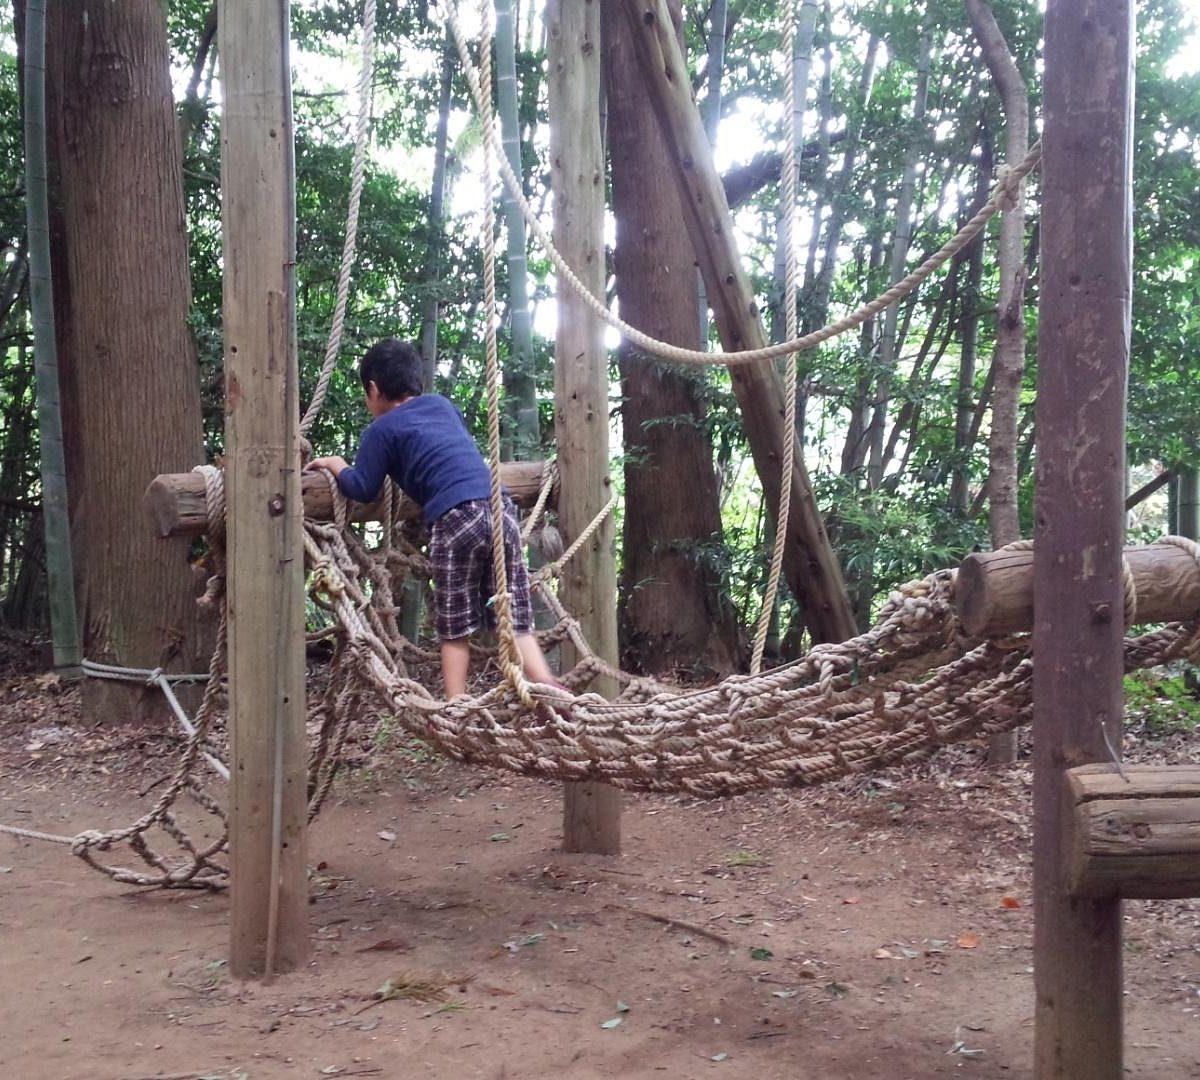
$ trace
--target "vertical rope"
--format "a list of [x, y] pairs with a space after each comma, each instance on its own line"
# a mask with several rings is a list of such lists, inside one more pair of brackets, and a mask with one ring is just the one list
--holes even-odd
[[299, 432], [302, 436], [307, 434], [320, 411], [326, 397], [340, 347], [347, 304], [350, 277], [355, 257], [359, 212], [364, 181], [364, 168], [371, 99], [371, 90], [375, 41], [376, 0], [364, 0], [363, 33], [361, 47], [361, 64], [357, 86], [358, 111], [350, 193], [345, 237], [337, 287], [334, 314], [321, 372], [310, 403], [300, 423]]
[[[500, 479], [500, 412], [499, 391], [501, 380], [498, 356], [495, 278], [495, 218], [493, 198], [494, 172], [491, 140], [483, 138], [483, 189], [484, 298], [488, 437], [492, 526], [492, 552], [495, 592], [492, 598], [498, 625], [499, 662], [504, 679], [525, 696], [524, 683], [515, 637], [505, 558], [503, 497]], [[491, 92], [492, 82], [492, 0], [480, 0], [479, 71], [482, 91], [479, 102], [481, 125], [486, 133], [494, 124]]]
[[[784, 121], [785, 137], [781, 200], [781, 227], [786, 266], [783, 302], [785, 315], [785, 338], [790, 341], [797, 337], [796, 285], [797, 263], [795, 215], [796, 207], [796, 157], [795, 19], [789, 3], [785, 16], [784, 44], [786, 76]], [[770, 570], [757, 626], [750, 671], [753, 675], [760, 673], [766, 640], [777, 594], [789, 519], [795, 442], [797, 373], [797, 354], [793, 352], [786, 357], [784, 394], [785, 414], [779, 502]]]

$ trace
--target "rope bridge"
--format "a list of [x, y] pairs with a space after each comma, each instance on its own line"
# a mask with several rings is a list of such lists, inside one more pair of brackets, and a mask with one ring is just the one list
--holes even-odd
[[[356, 719], [366, 713], [392, 714], [403, 729], [454, 760], [564, 781], [602, 781], [626, 789], [718, 797], [777, 787], [801, 788], [929, 755], [942, 746], [979, 734], [1010, 730], [1029, 719], [1032, 696], [1031, 637], [1023, 634], [992, 641], [966, 635], [954, 608], [956, 571], [946, 569], [895, 590], [871, 631], [839, 644], [822, 644], [790, 664], [684, 692], [615, 669], [596, 656], [553, 590], [554, 577], [611, 508], [611, 503], [565, 554], [534, 576], [534, 589], [557, 622], [538, 636], [544, 648], [569, 639], [580, 661], [561, 678], [574, 692], [525, 682], [513, 653], [502, 555], [496, 554], [501, 683], [478, 696], [442, 701], [409, 674], [409, 665], [434, 658], [398, 631], [396, 598], [410, 574], [427, 581], [429, 568], [400, 525], [398, 493], [390, 487], [381, 543], [371, 549], [346, 523], [346, 506], [331, 479], [335, 521], [305, 521], [304, 549], [311, 599], [332, 616], [334, 649], [328, 687], [310, 716], [309, 818], [316, 816], [332, 785]], [[90, 865], [121, 882], [150, 886], [222, 887], [228, 880], [226, 813], [203, 779], [206, 769], [224, 783], [225, 631], [222, 562], [225, 499], [219, 470], [203, 467], [214, 573], [202, 602], [223, 612], [205, 693], [193, 723], [173, 704], [187, 737], [174, 772], [151, 808], [129, 827], [68, 837], [0, 825], [9, 834], [66, 844]], [[988, 204], [942, 251], [870, 304], [825, 330], [750, 353], [697, 355], [653, 340], [618, 321], [593, 297], [594, 311], [644, 348], [677, 363], [762, 363], [837, 336], [911, 291], [1018, 193], [1021, 178], [1037, 163], [1037, 149], [1002, 178]], [[1192, 621], [1126, 639], [1125, 669], [1148, 667], [1200, 652], [1200, 622]], [[494, 516], [499, 516], [498, 382], [494, 320], [488, 319], [489, 436]], [[184, 795], [212, 820], [206, 842], [196, 842], [181, 825], [176, 807]], [[453, 17], [449, 20], [490, 140], [496, 138], [488, 104]], [[339, 313], [343, 305], [361, 182], [361, 149], [356, 149], [355, 179], [339, 291]], [[357, 145], [364, 140], [374, 10], [368, 0]], [[174, 698], [162, 673], [93, 666], [92, 675], [153, 681]], [[501, 152], [499, 169], [553, 259], [557, 254], [532, 215]], [[149, 871], [109, 865], [98, 856], [126, 843]], [[303, 420], [309, 426], [337, 356], [338, 314], [316, 399]], [[615, 701], [584, 690], [600, 674], [622, 687]], [[554, 260], [567, 285], [586, 293], [558, 257]], [[546, 503], [547, 486], [525, 527], [527, 537]], [[172, 856], [159, 852], [160, 834], [176, 845]], [[1137, 604], [1131, 596], [1127, 625]]]
[[[334, 641], [328, 686], [310, 715], [309, 818], [316, 817], [336, 777], [347, 742], [363, 716], [390, 715], [408, 733], [455, 761], [560, 781], [603, 781], [624, 789], [718, 797], [774, 788], [803, 788], [898, 763], [925, 759], [943, 746], [975, 736], [1010, 730], [1031, 718], [1032, 663], [1028, 633], [988, 641], [965, 634], [954, 605], [957, 570], [942, 570], [893, 591], [872, 630], [843, 643], [818, 645], [796, 661], [757, 674], [732, 676], [708, 688], [683, 691], [609, 667], [592, 652], [552, 587], [570, 552], [534, 575], [534, 589], [557, 622], [538, 636], [545, 648], [569, 639], [581, 660], [562, 679], [574, 692], [526, 682], [528, 701], [508, 679], [478, 695], [442, 701], [409, 674], [409, 667], [436, 658], [397, 630], [396, 600], [410, 575], [428, 581], [426, 560], [405, 537], [394, 491], [380, 542], [371, 547], [345, 523], [346, 502], [336, 495], [334, 522], [306, 521], [304, 545], [310, 598], [331, 616], [332, 628], [317, 633]], [[170, 779], [147, 812], [125, 828], [63, 836], [0, 825], [9, 834], [66, 844], [88, 864], [122, 883], [162, 887], [222, 887], [228, 882], [226, 814], [209, 778], [224, 784], [225, 626], [223, 613], [205, 693]], [[1200, 620], [1126, 638], [1126, 671], [1200, 655]], [[215, 565], [203, 602], [223, 609], [221, 546], [223, 491], [219, 470], [205, 468]], [[210, 819], [209, 837], [198, 843], [180, 823], [177, 805], [185, 797]], [[110, 865], [101, 856], [124, 843], [149, 869]], [[584, 690], [600, 674], [616, 679], [622, 690], [614, 701]], [[164, 675], [111, 668], [93, 674], [153, 680], [170, 690]], [[526, 534], [536, 526], [543, 497], [525, 524]], [[168, 855], [159, 850], [165, 837], [176, 849]]]

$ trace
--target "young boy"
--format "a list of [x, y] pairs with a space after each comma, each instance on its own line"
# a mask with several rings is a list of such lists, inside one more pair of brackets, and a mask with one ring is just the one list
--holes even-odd
[[[469, 635], [495, 620], [487, 604], [494, 591], [490, 471], [456, 407], [443, 396], [422, 392], [422, 361], [416, 349], [408, 343], [389, 338], [372, 346], [361, 359], [360, 373], [367, 408], [374, 418], [364, 431], [352, 468], [340, 455], [313, 459], [307, 468], [325, 467], [334, 475], [344, 496], [368, 504], [377, 498], [388, 475], [421, 507], [432, 528], [430, 551], [435, 597], [436, 626], [441, 645], [441, 665], [447, 699], [465, 693], [470, 660]], [[504, 536], [508, 588], [511, 596], [515, 638], [526, 677], [535, 682], [559, 686], [533, 633], [529, 575], [523, 552], [515, 505], [504, 495]]]

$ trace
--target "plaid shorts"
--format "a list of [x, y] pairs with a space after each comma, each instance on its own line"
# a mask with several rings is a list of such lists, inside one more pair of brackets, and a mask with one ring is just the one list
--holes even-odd
[[[492, 551], [492, 512], [489, 500], [471, 500], [452, 508], [433, 524], [429, 553], [434, 582], [436, 627], [439, 638], [453, 640], [467, 637], [481, 628], [496, 626], [496, 616], [489, 602], [495, 591]], [[511, 499], [504, 496], [504, 538], [507, 584], [511, 599], [514, 628], [517, 634], [530, 633], [533, 625], [529, 575], [524, 556], [516, 508]]]

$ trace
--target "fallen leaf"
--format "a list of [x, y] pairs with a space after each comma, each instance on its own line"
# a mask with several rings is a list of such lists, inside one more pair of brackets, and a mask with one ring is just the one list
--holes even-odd
[[842, 903], [846, 905], [854, 905], [860, 902], [860, 896], [850, 896], [852, 897], [847, 897], [842, 900]]
[[711, 1060], [715, 1062], [722, 1062], [728, 1059], [728, 1052], [721, 1052], [712, 1056]]
[[872, 956], [877, 959], [894, 959], [897, 957], [891, 951], [884, 947], [880, 947], [875, 950]]
[[605, 1021], [600, 1024], [603, 1029], [610, 1030], [615, 1028], [622, 1023], [622, 1017], [618, 1016]]
[[402, 939], [396, 939], [388, 938], [356, 950], [360, 952], [381, 951], [406, 951], [413, 948], [412, 944]]
[[497, 832], [489, 836], [489, 840], [493, 842], [507, 842], [511, 840], [511, 838], [509, 834], [505, 832]]
[[973, 949], [979, 946], [980, 940], [979, 936], [972, 932], [966, 932], [957, 939], [956, 943], [959, 948], [968, 949]]
[[749, 951], [750, 958], [757, 961], [767, 961], [773, 959], [773, 954], [770, 949], [763, 947], [752, 947]]
[[397, 839], [397, 835], [394, 831], [388, 830], [382, 830], [377, 833], [378, 838], [390, 843], [395, 841]]
[[1007, 909], [1016, 909], [1021, 907], [1021, 903], [1018, 898], [1011, 896], [1003, 896], [1000, 900], [1000, 907]]

